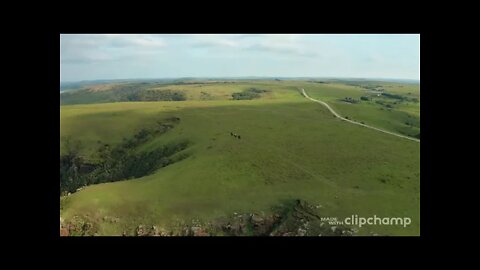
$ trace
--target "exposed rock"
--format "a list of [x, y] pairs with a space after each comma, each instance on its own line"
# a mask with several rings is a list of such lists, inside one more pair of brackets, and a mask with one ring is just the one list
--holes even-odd
[[211, 236], [203, 229], [199, 227], [195, 227], [191, 229], [193, 230], [193, 236]]
[[[255, 213], [238, 213], [236, 212], [232, 215], [226, 216], [204, 223], [194, 219], [188, 222], [180, 220], [168, 228], [162, 228], [155, 225], [147, 225], [141, 224], [137, 226], [133, 232], [133, 235], [140, 236], [212, 236], [216, 235], [237, 236], [352, 236], [359, 231], [339, 224], [334, 224], [335, 226], [321, 220], [322, 216], [319, 209], [319, 205], [311, 205], [302, 200], [296, 200], [272, 209], [270, 213], [259, 212]], [[96, 226], [94, 217], [81, 217], [75, 216], [66, 224], [61, 217], [60, 224], [60, 232], [61, 236], [74, 235], [97, 235]], [[108, 216], [104, 216], [101, 220], [105, 222], [115, 223], [119, 222], [119, 218]], [[127, 232], [124, 230], [122, 236], [127, 236]]]
[[136, 229], [136, 236], [145, 236], [145, 230], [143, 225], [139, 225]]
[[277, 236], [332, 236], [351, 235], [351, 231], [349, 228], [342, 226], [333, 226], [321, 220], [321, 216], [317, 209], [320, 208], [309, 204], [305, 201], [301, 200], [296, 200], [292, 206], [285, 205], [283, 209], [284, 215], [270, 235]]
[[182, 232], [182, 236], [193, 236], [193, 233], [191, 229], [189, 228], [191, 227], [184, 227], [184, 228]]
[[93, 225], [91, 223], [87, 222], [85, 222], [82, 227], [82, 230], [85, 232], [90, 231], [88, 230], [92, 229]]
[[69, 236], [69, 232], [67, 228], [60, 228], [60, 236]]
[[103, 221], [111, 223], [118, 223], [120, 219], [116, 217], [104, 216], [103, 219]]
[[264, 223], [264, 219], [260, 216], [256, 214], [253, 214], [251, 217], [251, 222], [252, 222], [254, 226], [260, 226]]

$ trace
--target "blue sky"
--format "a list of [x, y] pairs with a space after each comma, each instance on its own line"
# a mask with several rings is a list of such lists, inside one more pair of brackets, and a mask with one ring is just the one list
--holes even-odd
[[71, 81], [107, 79], [158, 78], [191, 77], [252, 76], [291, 77], [340, 77], [420, 79], [420, 35], [371, 35], [332, 35], [240, 34], [231, 35], [193, 34], [185, 35], [175, 34], [149, 35], [131, 34], [127, 35], [81, 34], [61, 34], [60, 39], [61, 81]]

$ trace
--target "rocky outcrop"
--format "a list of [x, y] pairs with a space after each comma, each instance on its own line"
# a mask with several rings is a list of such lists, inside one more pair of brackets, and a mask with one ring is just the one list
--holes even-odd
[[313, 206], [302, 200], [296, 200], [291, 207], [286, 207], [279, 225], [271, 231], [270, 236], [346, 236], [353, 235], [353, 230], [345, 226], [337, 224], [332, 225], [325, 221], [322, 221], [321, 217], [321, 213], [319, 213], [318, 207]]
[[213, 222], [214, 225], [209, 228], [211, 235], [242, 236], [344, 236], [353, 235], [354, 231], [351, 229], [341, 225], [331, 225], [327, 222], [322, 222], [320, 210], [321, 207], [313, 206], [302, 200], [296, 200], [276, 208], [273, 214], [257, 213], [237, 214], [236, 212], [232, 217], [225, 219], [220, 219]]
[[[354, 235], [356, 231], [340, 224], [331, 224], [327, 221], [323, 221], [321, 213], [323, 206], [313, 206], [302, 200], [295, 200], [275, 208], [271, 213], [258, 212], [250, 213], [234, 213], [233, 215], [213, 220], [207, 223], [203, 223], [197, 220], [193, 220], [189, 222], [182, 221], [175, 225], [169, 226], [168, 229], [155, 225], [151, 225], [141, 224], [131, 231], [124, 231], [122, 235], [145, 236], [259, 236], [349, 236]], [[60, 227], [60, 236], [79, 235], [96, 235], [97, 229], [94, 222], [83, 220], [76, 216], [66, 224], [61, 218]], [[101, 221], [111, 223], [117, 223], [121, 220], [115, 217], [105, 216]]]
[[65, 228], [60, 228], [60, 236], [69, 236], [69, 231]]
[[60, 236], [94, 236], [98, 229], [96, 222], [89, 221], [88, 217], [83, 217], [75, 216], [68, 221], [64, 221], [61, 217], [60, 222]]

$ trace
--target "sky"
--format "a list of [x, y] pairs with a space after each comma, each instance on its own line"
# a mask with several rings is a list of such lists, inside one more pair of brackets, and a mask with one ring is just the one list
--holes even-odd
[[174, 78], [185, 77], [229, 77], [252, 76], [279, 77], [330, 77], [420, 79], [420, 35], [414, 34], [402, 35], [378, 34], [219, 34], [60, 34], [60, 76], [62, 82], [71, 81], [109, 79]]

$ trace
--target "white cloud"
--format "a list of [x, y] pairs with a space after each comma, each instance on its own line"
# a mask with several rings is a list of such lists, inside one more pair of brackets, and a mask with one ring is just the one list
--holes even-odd
[[157, 36], [149, 35], [131, 35], [127, 34], [125, 35], [106, 35], [105, 45], [109, 45], [115, 47], [135, 47], [138, 49], [143, 49], [162, 48], [166, 46], [166, 42], [161, 38]]
[[161, 37], [154, 35], [107, 34], [89, 35], [80, 34], [82, 35], [61, 35], [61, 61], [67, 63], [86, 63], [102, 61], [113, 61], [138, 55], [150, 54], [164, 50], [167, 45], [165, 41]]
[[313, 57], [319, 55], [315, 51], [307, 47], [304, 40], [302, 35], [275, 34], [268, 34], [266, 35], [260, 35], [256, 42], [247, 47], [245, 49], [276, 53], [294, 55], [298, 56]]
[[231, 48], [240, 46], [241, 45], [239, 41], [235, 40], [235, 36], [231, 35], [218, 35], [202, 34], [200, 35], [193, 35], [194, 39], [190, 44], [194, 47], [211, 47], [209, 46], [218, 47], [227, 47]]
[[226, 34], [215, 35], [207, 34], [192, 35], [194, 40], [189, 44], [195, 48], [210, 47], [251, 51], [256, 51], [264, 53], [285, 54], [305, 57], [312, 57], [317, 55], [317, 53], [305, 46], [302, 35], [276, 34], [234, 34], [236, 35]]
[[159, 77], [170, 76], [187, 76], [198, 74], [205, 76], [255, 75], [269, 74], [273, 76], [300, 75], [356, 76], [373, 75], [377, 77], [387, 76], [398, 77], [407, 77], [414, 73], [418, 74], [419, 58], [418, 41], [411, 37], [372, 35], [315, 35], [261, 34], [223, 34], [219, 35], [207, 34], [163, 34], [159, 35], [143, 34], [134, 34], [70, 35], [61, 35], [60, 49], [62, 77], [70, 80], [93, 77], [100, 78], [138, 77], [145, 76]]

